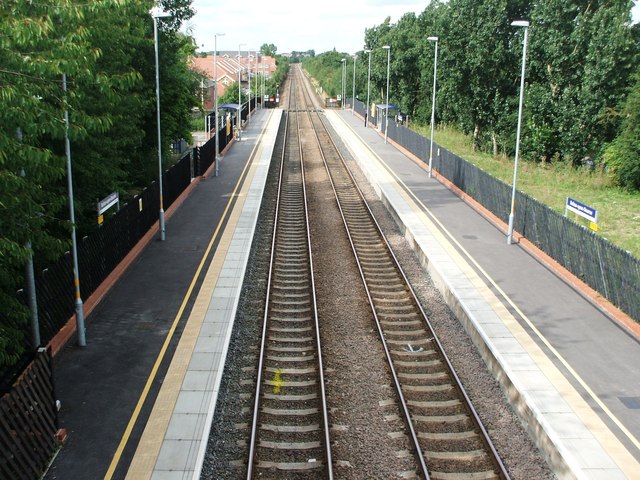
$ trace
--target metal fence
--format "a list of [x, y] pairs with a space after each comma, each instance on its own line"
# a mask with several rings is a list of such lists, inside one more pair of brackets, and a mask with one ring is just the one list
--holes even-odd
[[[569, 271], [634, 319], [640, 321], [640, 260], [607, 240], [522, 192], [517, 191], [514, 229]], [[511, 186], [485, 172], [465, 160], [434, 143], [433, 168], [459, 188], [507, 224], [511, 203]], [[391, 120], [388, 126], [388, 136], [424, 162], [428, 162], [430, 143], [427, 138]], [[356, 100], [356, 111], [362, 116], [365, 110], [362, 102]]]
[[[114, 215], [106, 219], [102, 226], [78, 240], [78, 261], [81, 292], [84, 298], [90, 296], [158, 219], [159, 197], [157, 181], [150, 185], [126, 204]], [[71, 256], [68, 252], [56, 262], [49, 264], [35, 277], [41, 339], [43, 344], [47, 344], [74, 313], [73, 265]], [[175, 164], [163, 173], [163, 182], [164, 208], [168, 208], [191, 182], [192, 161], [191, 153], [187, 153]]]
[[58, 419], [49, 351], [43, 350], [36, 353], [34, 358], [8, 393], [0, 396], [0, 479], [32, 480], [40, 477], [59, 444], [57, 437]]
[[[106, 219], [101, 227], [80, 239], [78, 243], [78, 260], [81, 294], [85, 298], [91, 295], [153, 225], [158, 220], [159, 204], [159, 194], [156, 180], [138, 195], [133, 198], [114, 215]], [[75, 312], [73, 277], [73, 265], [71, 256], [69, 252], [57, 261], [50, 263], [35, 276], [41, 343], [46, 345]], [[215, 160], [215, 137], [212, 137], [207, 143], [188, 152], [176, 163], [163, 173], [163, 191], [164, 209], [169, 208], [191, 182], [193, 177], [203, 175]], [[13, 367], [0, 370], [0, 385], [9, 385], [33, 353], [31, 349]], [[226, 126], [219, 130], [219, 150], [223, 150], [233, 138], [233, 132], [227, 133]], [[247, 118], [249, 105], [245, 103], [240, 113], [243, 120]], [[20, 301], [27, 304], [24, 291], [20, 290], [17, 295]], [[254, 97], [250, 103], [253, 110], [257, 104]]]

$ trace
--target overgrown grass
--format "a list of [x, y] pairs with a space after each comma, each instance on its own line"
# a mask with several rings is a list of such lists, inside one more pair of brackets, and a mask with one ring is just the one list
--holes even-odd
[[[598, 234], [631, 253], [636, 257], [640, 257], [640, 192], [630, 192], [614, 186], [607, 174], [600, 170], [577, 169], [563, 162], [541, 164], [520, 160], [518, 170], [517, 188], [530, 195], [559, 212], [563, 212], [567, 196], [598, 209]], [[442, 127], [435, 130], [434, 141], [487, 172], [511, 185], [513, 178], [513, 158], [495, 157], [490, 154], [473, 150], [471, 138], [450, 127]], [[429, 126], [412, 125], [413, 129], [429, 138]], [[575, 220], [583, 224], [588, 222], [570, 213]]]

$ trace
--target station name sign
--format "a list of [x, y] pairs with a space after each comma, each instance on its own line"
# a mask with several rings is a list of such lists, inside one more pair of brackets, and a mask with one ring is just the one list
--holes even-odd
[[98, 213], [99, 215], [103, 213], [108, 209], [115, 204], [119, 202], [119, 196], [118, 192], [113, 192], [103, 199], [98, 202]]
[[595, 224], [597, 224], [597, 210], [574, 199], [567, 197], [567, 200], [565, 208], [565, 212], [570, 211], [586, 219]]

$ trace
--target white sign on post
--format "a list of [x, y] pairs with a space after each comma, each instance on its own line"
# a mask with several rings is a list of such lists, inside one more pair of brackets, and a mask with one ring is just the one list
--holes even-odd
[[98, 202], [98, 214], [100, 215], [110, 208], [110, 207], [119, 202], [119, 192], [113, 192], [106, 197]]
[[567, 196], [567, 200], [565, 208], [565, 217], [568, 210], [588, 220], [593, 223], [597, 223], [597, 210], [578, 201]]

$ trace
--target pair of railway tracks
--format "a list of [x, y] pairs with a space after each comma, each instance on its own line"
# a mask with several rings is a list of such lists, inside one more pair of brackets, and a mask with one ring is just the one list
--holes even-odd
[[[414, 293], [324, 123], [320, 112], [311, 99], [300, 69], [294, 69], [290, 85], [285, 148], [283, 154], [266, 305], [249, 452], [248, 478], [333, 478], [329, 423], [315, 291], [304, 178], [304, 142], [315, 141], [319, 147], [352, 248], [389, 366], [398, 401], [422, 478], [475, 479], [508, 478], [507, 473]], [[300, 124], [301, 116], [306, 116], [313, 126], [314, 139], [304, 138]]]

